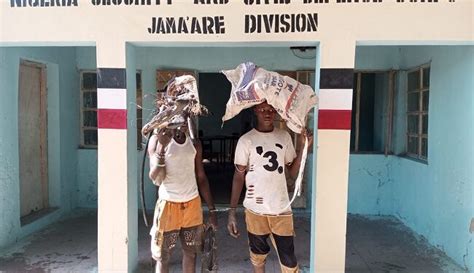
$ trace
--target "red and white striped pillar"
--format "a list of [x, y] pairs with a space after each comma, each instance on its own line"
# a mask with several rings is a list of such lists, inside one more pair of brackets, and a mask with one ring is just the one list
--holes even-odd
[[344, 50], [353, 50], [341, 55], [347, 58], [339, 60], [337, 56], [340, 52], [336, 47], [331, 47], [331, 50], [321, 50], [321, 63], [319, 89], [319, 105], [317, 139], [316, 182], [315, 216], [314, 245], [313, 264], [314, 272], [345, 272], [345, 266], [346, 230], [349, 162], [353, 77], [353, 68], [355, 52], [355, 47], [344, 48]]
[[125, 44], [122, 51], [118, 46], [103, 45], [97, 44], [97, 64], [98, 136], [98, 272], [131, 272], [134, 265], [130, 265], [129, 256], [135, 256], [131, 252], [133, 244], [129, 244], [129, 221], [137, 221], [136, 215], [131, 215], [128, 209], [131, 198], [129, 196], [137, 193], [129, 190], [127, 175], [130, 163], [136, 165], [136, 162], [129, 162], [127, 156], [127, 76], [125, 65]]

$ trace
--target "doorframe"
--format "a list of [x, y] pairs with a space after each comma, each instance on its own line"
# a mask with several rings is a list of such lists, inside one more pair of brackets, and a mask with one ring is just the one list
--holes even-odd
[[[275, 47], [282, 48], [280, 47], [304, 46], [315, 47], [315, 55], [313, 59], [314, 65], [314, 93], [319, 96], [319, 87], [321, 63], [320, 41], [301, 41], [297, 42], [279, 41], [248, 42], [187, 42], [185, 41], [167, 42], [134, 41], [125, 43], [132, 45], [137, 50], [148, 47], [159, 48], [202, 48], [206, 47], [215, 48], [256, 47], [262, 47], [271, 48]], [[308, 188], [311, 184], [311, 192], [307, 195], [310, 199], [305, 210], [309, 212], [311, 221], [310, 222], [310, 254], [309, 261], [310, 259], [309, 269], [311, 273], [316, 272], [315, 264], [316, 246], [315, 240], [316, 228], [316, 200], [317, 168], [317, 161], [318, 125], [318, 115], [319, 107], [317, 104], [313, 111], [313, 151], [312, 174], [308, 178]], [[199, 72], [207, 72], [212, 73], [217, 72], [212, 70], [197, 71]], [[160, 69], [160, 67], [155, 67], [155, 71]]]

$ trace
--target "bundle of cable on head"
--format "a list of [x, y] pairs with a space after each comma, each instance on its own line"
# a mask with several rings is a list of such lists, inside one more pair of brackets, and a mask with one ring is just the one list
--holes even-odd
[[196, 80], [192, 75], [185, 75], [184, 76], [176, 77], [167, 83], [166, 91], [163, 97], [157, 99], [156, 103], [157, 109], [156, 113], [150, 121], [144, 125], [141, 132], [143, 136], [147, 137], [153, 130], [168, 129], [175, 129], [184, 126], [188, 126], [190, 136], [194, 140], [195, 137], [192, 118], [201, 115], [205, 115], [209, 113], [206, 107], [200, 104]]

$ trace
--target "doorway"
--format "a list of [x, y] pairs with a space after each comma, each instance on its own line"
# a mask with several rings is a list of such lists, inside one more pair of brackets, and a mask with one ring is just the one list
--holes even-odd
[[[143, 99], [144, 117], [151, 116], [155, 108], [153, 98], [160, 97], [155, 90], [161, 90], [172, 77], [187, 74], [193, 75], [198, 83], [200, 102], [208, 108], [212, 114], [205, 117], [199, 117], [197, 124], [198, 133], [203, 144], [204, 156], [204, 166], [209, 182], [213, 198], [219, 211], [217, 215], [221, 224], [226, 222], [227, 216], [225, 210], [229, 207], [234, 169], [233, 161], [235, 146], [239, 137], [254, 127], [254, 114], [252, 109], [246, 110], [223, 124], [221, 119], [225, 111], [227, 102], [230, 96], [231, 86], [228, 80], [218, 71], [233, 69], [245, 60], [249, 60], [266, 70], [286, 74], [302, 83], [314, 86], [316, 58], [298, 58], [289, 47], [270, 47], [258, 46], [252, 47], [210, 46], [188, 47], [148, 46], [136, 49], [136, 67], [142, 70], [144, 89], [149, 91], [151, 99]], [[312, 190], [312, 181], [313, 154], [309, 153], [304, 177], [302, 194], [292, 205], [295, 210], [294, 223], [296, 236], [295, 251], [303, 272], [309, 270], [311, 255], [311, 216]], [[246, 272], [250, 270], [248, 244], [243, 236], [238, 240], [230, 240], [225, 228], [219, 230], [217, 234], [218, 248], [224, 251], [219, 254], [219, 268], [229, 272]], [[140, 264], [149, 263], [149, 249], [148, 230], [144, 227], [140, 232], [147, 240], [140, 241]], [[154, 207], [156, 189], [152, 183], [146, 183], [147, 207]], [[241, 234], [247, 234], [242, 205], [238, 204], [238, 223]], [[275, 251], [271, 251], [267, 264], [270, 270], [280, 267]], [[182, 258], [178, 251], [171, 259], [172, 269], [180, 271]], [[274, 122], [280, 129], [285, 129], [285, 123], [279, 119]], [[308, 118], [308, 128], [313, 124], [313, 119], [311, 114]], [[292, 185], [289, 185], [289, 195], [293, 196]], [[204, 208], [204, 220], [207, 213]], [[243, 188], [242, 195], [246, 192]]]
[[18, 119], [19, 140], [20, 206], [20, 217], [28, 216], [45, 209], [49, 208], [48, 179], [48, 163], [47, 156], [48, 152], [47, 141], [47, 101], [46, 78], [46, 67], [44, 64], [23, 60], [20, 64], [19, 78]]
[[[238, 138], [247, 132], [252, 128], [253, 118], [252, 111], [249, 109], [244, 110], [235, 117], [223, 123], [222, 121], [226, 108], [226, 104], [230, 96], [231, 89], [231, 85], [224, 74], [218, 73], [203, 72], [199, 74], [199, 88], [200, 100], [208, 109], [211, 113], [206, 117], [200, 117], [199, 122], [199, 136], [203, 146], [203, 156], [206, 173], [208, 177], [213, 198], [216, 204], [221, 205], [229, 205], [231, 196], [233, 173], [234, 175], [234, 152], [237, 144]], [[243, 200], [245, 189], [242, 192], [240, 204]]]

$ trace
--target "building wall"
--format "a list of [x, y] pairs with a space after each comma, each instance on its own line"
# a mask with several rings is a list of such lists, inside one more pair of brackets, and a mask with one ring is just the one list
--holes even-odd
[[425, 164], [399, 157], [394, 157], [393, 173], [397, 186], [394, 190], [393, 214], [397, 216], [412, 229], [426, 237], [432, 244], [439, 247], [464, 267], [474, 270], [474, 251], [473, 234], [469, 232], [470, 221], [474, 216], [474, 152], [473, 140], [474, 136], [474, 84], [472, 75], [474, 75], [474, 46], [467, 47], [432, 47], [428, 48], [410, 47], [402, 51], [402, 66], [408, 68], [431, 61], [431, 82], [429, 108], [429, 128], [428, 163]]
[[375, 214], [380, 215], [387, 214], [391, 214], [393, 195], [392, 189], [393, 185], [393, 179], [390, 179], [390, 174], [392, 163], [392, 158], [377, 154], [351, 154], [349, 168], [349, 186], [348, 213], [369, 214]]
[[[82, 149], [80, 147], [77, 151], [78, 159], [77, 158], [78, 166], [77, 178], [78, 184], [78, 197], [77, 195], [78, 203], [78, 207], [89, 208], [97, 208], [98, 176], [98, 166], [97, 149]], [[94, 70], [97, 68], [96, 61], [96, 47], [76, 47], [76, 64], [78, 70]], [[79, 119], [79, 111], [76, 118]]]
[[[472, 58], [474, 51], [472, 46], [432, 47], [358, 47], [356, 54], [356, 69], [408, 69], [431, 61], [430, 113], [429, 134], [429, 155], [428, 164], [398, 156], [368, 155], [350, 155], [349, 212], [353, 213], [394, 215], [415, 231], [424, 236], [434, 245], [443, 250], [461, 265], [473, 270], [472, 254], [474, 250], [469, 225], [473, 212], [473, 144], [473, 80], [471, 76], [474, 72]], [[79, 130], [79, 97], [77, 69], [95, 69], [95, 48], [91, 47], [72, 48], [1, 48], [0, 81], [2, 96], [0, 111], [0, 147], [2, 164], [0, 168], [0, 207], [9, 208], [1, 211], [0, 229], [8, 231], [0, 233], [0, 246], [4, 246], [19, 237], [39, 229], [58, 218], [74, 206], [97, 208], [97, 150], [77, 149]], [[19, 58], [39, 61], [47, 64], [48, 74], [48, 102], [49, 144], [49, 148], [51, 203], [61, 209], [32, 224], [20, 228], [19, 217], [19, 198], [11, 198], [19, 195], [17, 113], [17, 107], [18, 82], [9, 79], [18, 79]], [[174, 48], [136, 48], [136, 68], [142, 70], [143, 87], [144, 93], [152, 93], [156, 87], [155, 73], [157, 68], [170, 69], [174, 68], [213, 72], [234, 67], [243, 60], [251, 60], [270, 70], [314, 69], [314, 61], [295, 58], [288, 49], [280, 48]], [[397, 93], [397, 105], [395, 113], [394, 150], [397, 155], [404, 151], [404, 81], [402, 72], [398, 82], [402, 92]], [[153, 208], [154, 193], [152, 183], [147, 183], [147, 208]], [[145, 109], [151, 109], [150, 103], [144, 105]], [[144, 117], [148, 117], [149, 111], [144, 111]]]
[[[473, 234], [469, 232], [470, 221], [474, 214], [474, 175], [472, 167], [474, 163], [473, 129], [474, 105], [473, 95], [474, 85], [472, 76], [474, 72], [473, 62], [474, 46], [443, 46], [413, 47], [357, 48], [356, 68], [372, 67], [409, 69], [431, 62], [431, 73], [428, 134], [429, 140], [428, 163], [423, 163], [401, 156], [365, 155], [351, 155], [350, 164], [349, 199], [348, 212], [354, 213], [394, 215], [416, 232], [427, 238], [430, 243], [444, 251], [458, 263], [471, 271], [474, 269], [474, 257]], [[404, 72], [400, 74], [398, 84], [401, 88], [397, 94], [395, 117], [395, 128], [394, 151], [397, 155], [404, 151], [405, 121], [405, 85]]]
[[[472, 1], [440, 1], [436, 3], [399, 1], [386, 1], [382, 3], [330, 1], [321, 4], [316, 1], [294, 1], [290, 3], [246, 3], [242, 1], [230, 1], [217, 4], [196, 3], [192, 5], [187, 1], [162, 2], [151, 5], [121, 1], [71, 1], [63, 1], [62, 5], [72, 5], [68, 7], [51, 6], [46, 8], [30, 1], [0, 1], [1, 25], [9, 27], [1, 29], [0, 43], [4, 45], [17, 45], [25, 42], [50, 43], [71, 43], [96, 44], [99, 50], [98, 63], [101, 68], [125, 68], [124, 47], [125, 41], [135, 41], [140, 44], [171, 43], [206, 43], [289, 42], [301, 45], [319, 43], [320, 67], [324, 69], [344, 69], [344, 79], [347, 79], [347, 69], [353, 69], [355, 41], [367, 44], [382, 41], [392, 44], [397, 41], [405, 43], [440, 42], [446, 44], [472, 43]], [[312, 266], [315, 271], [322, 271], [330, 268], [340, 272], [344, 270], [346, 219], [348, 149], [349, 131], [331, 132], [325, 129], [336, 129], [333, 123], [329, 122], [330, 128], [318, 130], [317, 139], [319, 145], [316, 176], [318, 180], [316, 195], [325, 196], [312, 204], [317, 211], [312, 220], [313, 246]], [[123, 235], [127, 223], [136, 219], [134, 215], [126, 217], [111, 218], [106, 225], [99, 223], [99, 270], [129, 270], [129, 265], [120, 260], [111, 258], [114, 252], [124, 253], [128, 248], [121, 236], [110, 236], [111, 244], [105, 239], [111, 234]], [[106, 186], [108, 196], [117, 194], [117, 201], [123, 204], [130, 199], [122, 190], [128, 181], [124, 176], [115, 176], [105, 166], [114, 164], [122, 170], [129, 167], [123, 160], [114, 161], [113, 155], [117, 151], [102, 143], [104, 152], [99, 158], [100, 187]], [[199, 20], [214, 16], [224, 23], [219, 30], [212, 33], [178, 30], [168, 34], [154, 30], [156, 25], [153, 21], [162, 18], [161, 15], [190, 23], [190, 17]], [[312, 27], [301, 30], [295, 19], [296, 28], [285, 30], [265, 21], [278, 15], [298, 17], [309, 13]], [[112, 215], [116, 210], [114, 206], [105, 202], [100, 207], [103, 214]], [[250, 18], [256, 19], [265, 14], [259, 22], [263, 30], [251, 31]], [[124, 140], [104, 135], [104, 139], [111, 142]], [[84, 20], [84, 14], [92, 14], [88, 20]], [[113, 227], [112, 231], [104, 228], [109, 225]], [[164, 12], [157, 15], [157, 7]], [[331, 89], [343, 87], [336, 84]], [[346, 91], [345, 98], [349, 98], [350, 93]], [[332, 79], [322, 77], [323, 82]], [[338, 170], [331, 169], [337, 164]], [[211, 59], [217, 56], [208, 54]], [[195, 60], [205, 61], [193, 56]], [[117, 187], [110, 186], [113, 181]], [[185, 54], [181, 52], [177, 57]]]
[[[75, 191], [76, 183], [76, 166], [78, 135], [78, 84], [79, 80], [75, 68], [75, 51], [71, 48], [1, 47], [0, 52], [0, 87], [2, 98], [0, 102], [0, 162], [0, 209], [0, 247], [6, 246], [24, 236], [42, 228], [68, 212], [75, 206], [77, 196]], [[20, 221], [19, 153], [18, 132], [18, 90], [19, 68], [21, 58], [46, 64], [47, 74], [47, 96], [48, 148], [48, 160], [49, 190], [50, 207], [58, 207], [56, 211], [30, 224], [21, 226]], [[36, 137], [36, 133], [31, 131], [31, 137]]]

